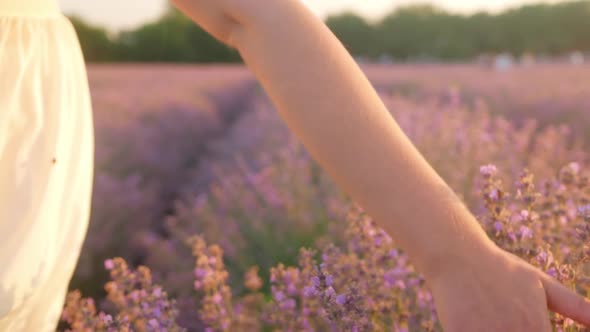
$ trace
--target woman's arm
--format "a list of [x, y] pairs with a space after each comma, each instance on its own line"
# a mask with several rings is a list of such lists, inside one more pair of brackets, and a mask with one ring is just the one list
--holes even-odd
[[224, 30], [225, 41], [237, 48], [248, 66], [255, 74], [276, 106], [283, 119], [312, 155], [346, 192], [366, 210], [396, 241], [409, 255], [422, 272], [433, 275], [443, 261], [446, 265], [453, 257], [461, 261], [465, 255], [491, 245], [482, 229], [462, 207], [458, 199], [413, 146], [396, 123], [358, 66], [324, 24], [297, 0], [276, 1], [249, 1], [252, 5], [246, 10], [229, 12], [234, 19], [233, 30]]
[[[546, 295], [551, 308], [590, 325], [590, 305], [581, 298], [517, 259], [499, 250], [488, 238], [475, 219], [414, 147], [398, 126], [358, 66], [329, 29], [298, 0], [175, 0], [178, 6], [208, 31], [239, 51], [248, 66], [260, 81], [284, 120], [313, 156], [344, 190], [351, 195], [408, 254], [418, 269], [424, 273], [433, 290], [441, 319], [447, 328], [453, 329], [457, 320], [466, 320], [456, 312], [469, 306], [491, 312], [476, 318], [511, 322], [510, 317], [514, 316], [514, 325], [505, 325], [513, 329], [522, 326], [548, 330]], [[530, 317], [539, 318], [530, 323], [535, 325], [525, 325]], [[531, 301], [541, 302], [541, 309]], [[470, 296], [473, 300], [466, 299], [461, 296]], [[516, 273], [508, 278], [508, 272]], [[468, 326], [476, 328], [485, 325]]]

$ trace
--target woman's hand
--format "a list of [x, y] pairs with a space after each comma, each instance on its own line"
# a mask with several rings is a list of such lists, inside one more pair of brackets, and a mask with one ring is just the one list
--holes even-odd
[[519, 258], [495, 247], [487, 257], [483, 255], [472, 256], [471, 263], [464, 262], [458, 266], [448, 265], [440, 275], [427, 281], [432, 291], [439, 317], [445, 331], [513, 331], [550, 332], [549, 309], [590, 327], [590, 302], [544, 273]]

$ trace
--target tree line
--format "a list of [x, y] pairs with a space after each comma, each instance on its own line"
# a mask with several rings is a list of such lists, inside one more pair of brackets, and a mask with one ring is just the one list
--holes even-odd
[[[509, 53], [515, 56], [526, 54], [559, 55], [573, 51], [590, 52], [590, 0], [550, 4], [527, 5], [495, 14], [483, 12], [467, 15], [454, 14], [431, 5], [416, 5], [398, 8], [375, 23], [351, 12], [328, 17], [325, 23], [353, 55], [370, 59], [386, 57], [403, 60], [429, 59], [443, 61], [457, 61], [468, 60], [483, 54]], [[105, 28], [90, 25], [75, 16], [70, 18], [77, 32], [87, 62], [240, 62], [239, 53], [218, 42], [176, 10], [170, 8], [161, 18], [135, 29], [121, 32], [111, 37]]]

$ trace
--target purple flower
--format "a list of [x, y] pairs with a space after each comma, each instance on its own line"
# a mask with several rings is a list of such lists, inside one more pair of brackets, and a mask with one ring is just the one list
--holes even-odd
[[312, 279], [312, 285], [317, 288], [318, 288], [322, 285], [320, 285], [320, 280], [318, 276], [314, 276], [310, 279]]
[[148, 324], [150, 327], [155, 328], [159, 326], [159, 324], [157, 320], [153, 318], [149, 320]]
[[114, 267], [114, 263], [112, 259], [106, 259], [104, 263], [105, 269], [110, 270], [112, 270]]
[[495, 222], [494, 224], [494, 228], [496, 232], [501, 232], [503, 228], [503, 227], [502, 223], [498, 222]]
[[308, 298], [317, 295], [317, 288], [312, 286], [305, 286], [303, 290], [303, 295]]
[[517, 235], [513, 232], [508, 232], [508, 239], [509, 237], [511, 241], [515, 242], [517, 239]]
[[418, 305], [422, 308], [424, 308], [432, 304], [432, 295], [430, 292], [423, 290], [419, 290], [417, 294]]
[[533, 237], [533, 234], [530, 228], [526, 226], [521, 226], [520, 229], [520, 234], [522, 239], [529, 238], [529, 239]]
[[568, 166], [572, 171], [574, 174], [578, 174], [580, 170], [580, 166], [579, 163], [575, 162], [571, 162]]
[[223, 299], [221, 295], [219, 293], [215, 293], [217, 294], [213, 295], [212, 299], [213, 303], [218, 304], [222, 303]]
[[337, 296], [335, 301], [340, 305], [344, 305], [345, 304], [347, 299], [346, 294], [341, 294]]
[[283, 292], [281, 291], [277, 291], [274, 293], [274, 297], [275, 301], [280, 302], [281, 302], [286, 298]]
[[104, 314], [102, 311], [99, 315], [99, 317], [102, 321], [104, 324], [109, 325], [113, 322], [113, 320], [112, 316], [108, 314]]
[[291, 283], [290, 282], [287, 286], [287, 293], [291, 296], [293, 296], [297, 294], [298, 292], [298, 290], [295, 284]]
[[296, 302], [294, 299], [290, 299], [290, 298], [284, 301], [280, 304], [280, 308], [284, 310], [291, 310], [296, 308]]
[[497, 173], [497, 169], [495, 165], [489, 164], [490, 165], [481, 166], [480, 169], [480, 173], [485, 176], [488, 177], [489, 177], [496, 174]]
[[326, 285], [329, 286], [333, 286], [333, 277], [332, 275], [328, 275], [325, 279]]
[[385, 283], [388, 287], [392, 287], [396, 285], [397, 285], [401, 278], [403, 278], [408, 272], [407, 270], [401, 267], [396, 267], [384, 273], [384, 279]]
[[561, 216], [558, 218], [559, 222], [563, 225], [566, 225], [568, 222], [568, 218], [565, 217], [565, 216]]
[[325, 292], [325, 295], [328, 297], [332, 297], [336, 295], [336, 293], [333, 287], [329, 287]]
[[421, 281], [420, 279], [416, 278], [410, 278], [407, 283], [408, 286], [411, 287], [416, 287], [420, 285]]
[[541, 251], [537, 256], [537, 261], [542, 264], [546, 263], [548, 258], [548, 255], [546, 251]]
[[194, 274], [196, 278], [202, 279], [206, 277], [209, 273], [209, 271], [205, 269], [197, 267], [196, 269], [195, 267]]
[[499, 198], [499, 190], [495, 188], [494, 188], [490, 191], [489, 196], [492, 200], [498, 200]]
[[396, 249], [392, 249], [389, 251], [389, 255], [390, 257], [395, 259], [396, 258], [399, 256], [398, 251]]
[[380, 230], [380, 234], [384, 241], [388, 244], [392, 242], [393, 241], [391, 237], [390, 237], [388, 233], [383, 230]]
[[578, 207], [578, 215], [585, 219], [586, 221], [590, 220], [590, 204], [586, 204], [588, 205], [585, 205]]

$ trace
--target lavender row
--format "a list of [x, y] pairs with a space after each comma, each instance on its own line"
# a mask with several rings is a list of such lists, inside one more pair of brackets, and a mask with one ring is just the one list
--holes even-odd
[[[250, 78], [231, 73], [235, 79], [199, 87], [197, 102], [189, 100], [190, 81], [200, 70], [188, 74], [166, 69], [160, 74], [178, 89], [170, 96], [159, 80], [154, 85], [160, 96], [134, 91], [119, 103], [102, 104], [106, 98], [97, 99], [98, 169], [91, 228], [72, 286], [97, 299], [93, 302], [73, 292], [63, 317], [73, 329], [187, 330], [250, 331], [262, 329], [323, 331], [328, 330], [435, 330], [439, 328], [428, 288], [392, 240], [359, 211], [351, 210], [352, 203], [336, 188], [285, 127], [270, 104]], [[587, 249], [584, 245], [587, 181], [581, 166], [587, 162], [587, 151], [579, 133], [565, 125], [541, 125], [515, 104], [509, 112], [525, 114], [518, 121], [498, 114], [507, 113], [485, 98], [467, 98], [450, 90], [417, 99], [382, 90], [381, 96], [406, 133], [476, 215], [499, 245], [540, 266], [581, 292], [588, 292]], [[574, 331], [570, 322], [554, 316], [554, 326]], [[106, 262], [113, 280], [103, 288], [108, 276], [102, 267], [106, 257], [123, 257]], [[126, 266], [149, 265], [149, 282], [145, 282], [147, 271]], [[136, 281], [112, 288], [118, 283], [124, 283], [121, 274]], [[107, 85], [92, 90], [109, 96]], [[144, 101], [160, 100], [156, 107], [146, 107]], [[113, 113], [113, 107], [123, 111], [114, 118], [104, 113]], [[166, 99], [185, 100], [182, 107]]]

